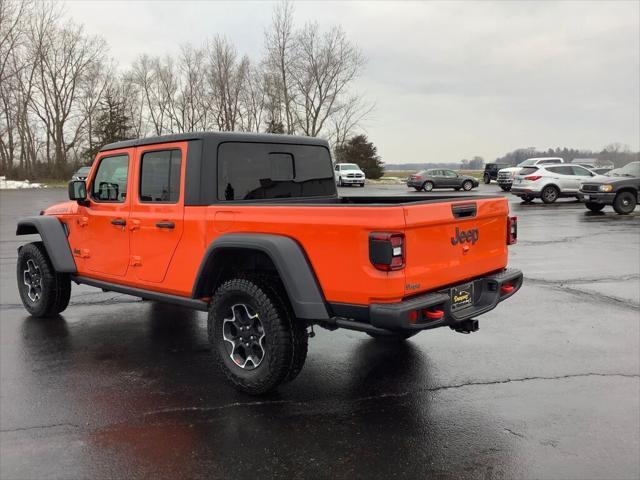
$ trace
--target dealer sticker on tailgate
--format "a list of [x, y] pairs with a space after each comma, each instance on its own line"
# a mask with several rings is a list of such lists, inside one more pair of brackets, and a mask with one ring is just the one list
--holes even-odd
[[455, 311], [471, 305], [473, 304], [473, 283], [469, 283], [451, 288], [450, 295], [451, 293], [451, 310]]

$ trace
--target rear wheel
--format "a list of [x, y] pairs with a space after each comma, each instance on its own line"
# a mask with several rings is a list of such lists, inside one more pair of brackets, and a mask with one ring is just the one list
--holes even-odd
[[305, 324], [294, 318], [290, 307], [285, 299], [273, 285], [259, 278], [236, 278], [227, 281], [216, 290], [209, 313], [208, 322], [209, 337], [217, 357], [218, 364], [226, 378], [239, 390], [254, 395], [266, 393], [284, 382], [291, 380], [300, 372], [306, 358], [307, 348], [307, 334]]
[[613, 205], [614, 210], [619, 214], [623, 215], [630, 214], [635, 209], [637, 202], [635, 193], [628, 191], [624, 191], [617, 194], [614, 200]]
[[428, 181], [424, 183], [422, 187], [423, 191], [432, 191], [434, 187], [434, 186], [433, 182]]
[[367, 332], [367, 335], [379, 341], [386, 342], [398, 342], [403, 341], [414, 336], [420, 332], [398, 332], [387, 334], [382, 334]]
[[27, 311], [34, 317], [49, 317], [54, 316], [65, 310], [68, 305], [71, 291], [71, 286], [69, 274], [57, 273], [53, 267], [42, 242], [35, 242], [23, 246], [18, 254], [17, 271], [17, 277], [19, 293], [23, 304]]
[[486, 173], [483, 178], [485, 184], [490, 184], [491, 180], [491, 176], [490, 175]]
[[559, 195], [559, 191], [555, 186], [549, 185], [542, 190], [541, 195], [542, 200], [545, 204], [549, 204], [553, 203], [558, 199]]
[[528, 195], [524, 195], [526, 196], [521, 197], [524, 203], [532, 203], [534, 198], [534, 197]]
[[466, 180], [462, 183], [462, 187], [464, 191], [470, 191], [473, 187], [473, 182], [469, 180]]
[[585, 205], [587, 209], [594, 212], [598, 212], [603, 210], [605, 206], [606, 205], [592, 202], [586, 202]]

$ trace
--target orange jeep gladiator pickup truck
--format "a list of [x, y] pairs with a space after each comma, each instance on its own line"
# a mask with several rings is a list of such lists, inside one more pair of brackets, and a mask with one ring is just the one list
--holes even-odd
[[328, 142], [315, 138], [265, 134], [195, 133], [125, 141], [107, 145], [99, 152], [85, 181], [71, 181], [68, 201], [18, 222], [17, 235], [40, 234], [41, 241], [20, 246], [17, 267], [17, 280], [24, 307], [35, 317], [56, 315], [68, 306], [72, 282], [208, 312], [208, 333], [218, 364], [230, 382], [243, 391], [259, 395], [295, 378], [307, 358], [308, 329], [313, 325], [362, 331], [377, 339], [405, 339], [427, 329], [446, 326], [465, 334], [479, 329], [476, 317], [513, 295], [522, 285], [522, 272], [507, 268], [508, 246], [516, 242], [516, 219], [509, 216], [507, 199], [497, 196], [435, 196], [341, 197], [337, 194]]

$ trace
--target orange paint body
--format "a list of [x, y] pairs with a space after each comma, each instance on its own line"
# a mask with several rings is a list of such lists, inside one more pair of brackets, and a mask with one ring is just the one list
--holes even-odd
[[[229, 233], [273, 233], [295, 239], [305, 252], [315, 273], [326, 301], [361, 305], [396, 302], [406, 297], [503, 269], [507, 263], [506, 237], [508, 206], [506, 199], [488, 198], [473, 200], [477, 207], [477, 216], [468, 219], [452, 217], [452, 204], [471, 201], [385, 205], [297, 204], [263, 205], [259, 204], [223, 203], [207, 206], [185, 206], [184, 199], [188, 142], [174, 142], [107, 151], [99, 154], [87, 179], [87, 190], [90, 191], [99, 163], [103, 158], [126, 153], [129, 159], [126, 199], [122, 203], [98, 202], [89, 196], [87, 205], [69, 202], [51, 207], [44, 214], [58, 216], [69, 228], [69, 243], [75, 259], [78, 275], [138, 288], [186, 297], [190, 297], [203, 256], [207, 248], [218, 236]], [[169, 149], [179, 149], [182, 155], [179, 200], [175, 203], [144, 203], [139, 197], [141, 159], [144, 152]], [[369, 236], [371, 232], [398, 232], [406, 234], [406, 268], [389, 272], [377, 270], [369, 260]], [[479, 229], [478, 242], [455, 245], [451, 243], [457, 229]], [[157, 227], [157, 222], [172, 222], [175, 228], [163, 229]], [[113, 225], [112, 220], [125, 219], [126, 226]]]

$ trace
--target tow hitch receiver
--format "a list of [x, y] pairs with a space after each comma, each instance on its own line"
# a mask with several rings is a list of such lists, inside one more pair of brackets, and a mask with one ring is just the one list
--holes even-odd
[[479, 324], [478, 320], [472, 319], [467, 319], [453, 325], [449, 327], [457, 332], [467, 334], [475, 332], [479, 330]]

